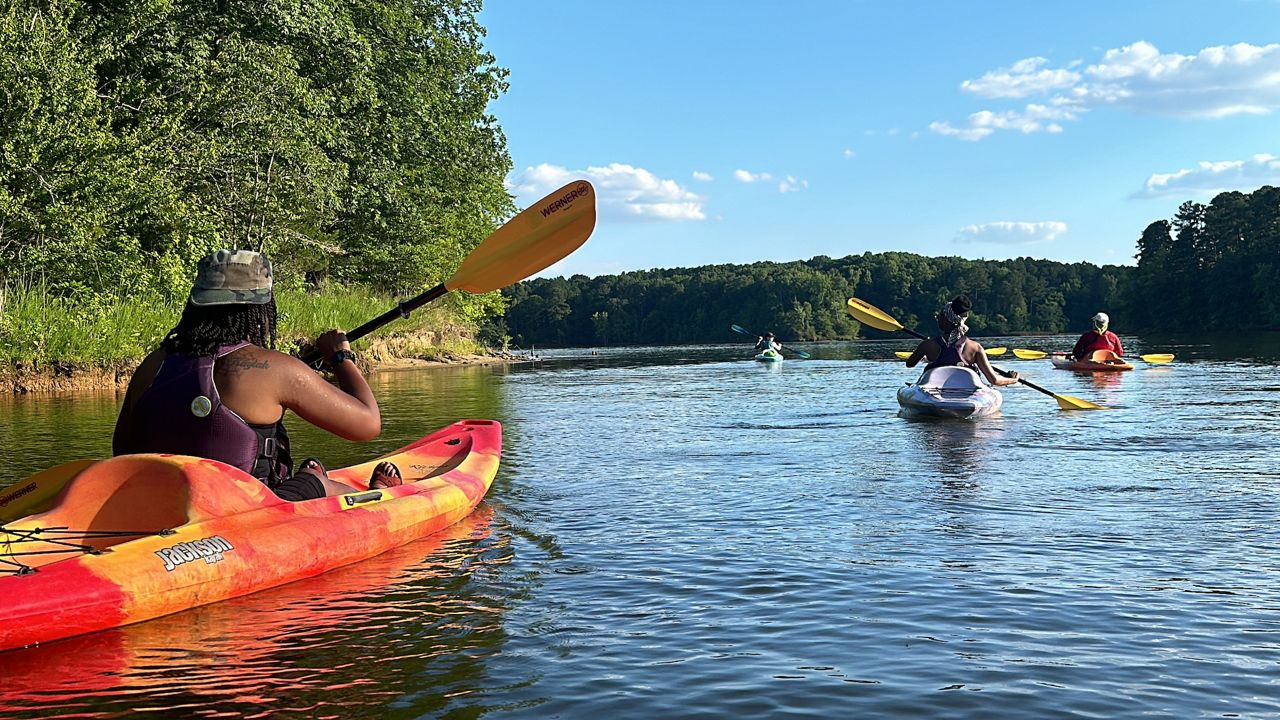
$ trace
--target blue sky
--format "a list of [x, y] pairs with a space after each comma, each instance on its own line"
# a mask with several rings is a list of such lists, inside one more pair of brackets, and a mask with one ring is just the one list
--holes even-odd
[[596, 232], [583, 248], [545, 273], [595, 275], [640, 269], [811, 258], [893, 250], [992, 259], [1026, 256], [1098, 263], [1132, 263], [1138, 235], [1149, 222], [1171, 216], [1185, 199], [1206, 201], [1219, 191], [1280, 183], [1280, 0], [1011, 2], [701, 1], [489, 0], [479, 18], [488, 31], [486, 46], [510, 72], [510, 91], [491, 106], [506, 134], [515, 169], [507, 183], [522, 207], [576, 176], [594, 181], [601, 210]]

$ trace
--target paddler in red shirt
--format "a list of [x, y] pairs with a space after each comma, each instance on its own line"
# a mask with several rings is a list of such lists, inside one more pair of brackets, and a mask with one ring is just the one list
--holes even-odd
[[1096, 350], [1109, 350], [1122, 357], [1124, 353], [1121, 343], [1117, 335], [1108, 330], [1109, 324], [1109, 317], [1106, 313], [1098, 312], [1092, 319], [1094, 329], [1083, 334], [1076, 343], [1071, 355], [1074, 360], [1088, 359]]

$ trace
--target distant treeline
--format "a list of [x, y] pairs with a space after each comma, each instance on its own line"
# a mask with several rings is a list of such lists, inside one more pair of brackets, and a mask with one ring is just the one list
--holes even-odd
[[642, 271], [590, 278], [583, 276], [532, 280], [507, 289], [508, 311], [494, 329], [509, 334], [515, 344], [568, 346], [690, 343], [741, 340], [728, 327], [736, 323], [758, 332], [771, 330], [785, 340], [850, 339], [859, 335], [859, 325], [843, 311], [845, 299], [855, 295], [887, 311], [905, 325], [930, 334], [935, 328], [933, 317], [943, 303], [961, 292], [969, 295], [975, 307], [969, 324], [975, 335], [1072, 332], [1088, 330], [1093, 313], [1108, 311], [1117, 331], [1274, 328], [1280, 315], [1280, 190], [1267, 186], [1251, 194], [1223, 193], [1208, 206], [1186, 202], [1172, 222], [1153, 222], [1140, 237], [1138, 266], [1101, 266], [1024, 258], [1000, 261], [935, 258], [900, 252], [854, 255], [837, 259], [821, 256], [805, 261]]

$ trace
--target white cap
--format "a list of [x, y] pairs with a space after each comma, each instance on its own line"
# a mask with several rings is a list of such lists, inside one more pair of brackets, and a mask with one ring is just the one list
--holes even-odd
[[1109, 325], [1109, 317], [1106, 313], [1100, 312], [1095, 314], [1092, 319], [1095, 325], [1105, 327]]

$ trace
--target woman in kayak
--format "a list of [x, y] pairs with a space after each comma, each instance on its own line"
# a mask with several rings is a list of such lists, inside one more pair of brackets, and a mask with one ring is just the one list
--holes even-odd
[[780, 353], [782, 348], [781, 344], [776, 341], [773, 332], [767, 332], [762, 336], [758, 338], [754, 350], [762, 352], [766, 350], [772, 350]]
[[971, 309], [971, 301], [964, 295], [960, 295], [945, 305], [936, 316], [940, 334], [921, 342], [905, 362], [908, 368], [914, 367], [923, 359], [928, 359], [927, 369], [944, 366], [975, 366], [993, 387], [1011, 385], [1017, 383], [1017, 372], [1010, 372], [1008, 377], [998, 375], [993, 369], [981, 344], [967, 337], [967, 316]]
[[1117, 335], [1109, 330], [1109, 317], [1106, 313], [1098, 312], [1092, 319], [1094, 329], [1083, 334], [1076, 343], [1071, 353], [1071, 357], [1076, 360], [1088, 359], [1094, 352], [1100, 350], [1109, 350], [1119, 357], [1123, 357], [1123, 348]]
[[[258, 252], [220, 250], [200, 260], [194, 285], [179, 322], [139, 366], [131, 379], [115, 429], [112, 446], [115, 454], [164, 453], [191, 455], [225, 462], [257, 477], [283, 500], [299, 501], [353, 492], [357, 489], [329, 479], [321, 462], [308, 458], [295, 474], [283, 417], [287, 409], [314, 425], [351, 441], [371, 441], [381, 433], [380, 413], [375, 398], [355, 363], [346, 336], [339, 330], [330, 330], [317, 338], [316, 347], [338, 383], [337, 389], [296, 357], [275, 351], [276, 315], [270, 261]], [[400, 472], [392, 463], [381, 463], [374, 471], [370, 488], [401, 485]]]

